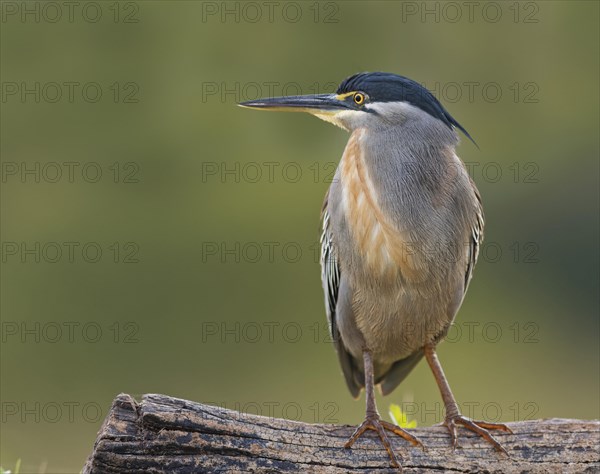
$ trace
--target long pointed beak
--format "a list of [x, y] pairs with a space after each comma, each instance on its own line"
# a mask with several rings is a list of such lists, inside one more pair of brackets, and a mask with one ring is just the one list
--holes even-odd
[[341, 110], [348, 109], [348, 105], [342, 100], [338, 99], [335, 94], [320, 94], [316, 95], [292, 96], [282, 97], [266, 98], [243, 102], [238, 104], [242, 107], [274, 111], [320, 113], [335, 112]]

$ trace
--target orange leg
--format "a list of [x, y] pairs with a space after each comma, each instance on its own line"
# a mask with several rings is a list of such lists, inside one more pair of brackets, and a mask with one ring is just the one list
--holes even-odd
[[374, 394], [374, 379], [372, 358], [370, 352], [367, 351], [363, 352], [365, 380], [366, 404], [366, 414], [365, 421], [359, 425], [351, 437], [345, 445], [345, 448], [350, 448], [358, 438], [368, 430], [375, 431], [378, 435], [390, 458], [392, 466], [402, 469], [397, 456], [393, 450], [389, 439], [385, 430], [392, 432], [413, 444], [413, 445], [423, 447], [422, 443], [415, 437], [403, 429], [391, 423], [381, 420], [380, 416], [377, 409]]
[[444, 424], [450, 432], [453, 449], [457, 447], [457, 425], [461, 425], [482, 437], [491, 444], [498, 451], [508, 454], [499, 442], [492, 436], [488, 430], [498, 430], [513, 434], [508, 427], [502, 424], [471, 420], [461, 415], [458, 407], [438, 358], [433, 344], [427, 344], [424, 349], [426, 359], [432, 371], [438, 385], [446, 410], [446, 415]]

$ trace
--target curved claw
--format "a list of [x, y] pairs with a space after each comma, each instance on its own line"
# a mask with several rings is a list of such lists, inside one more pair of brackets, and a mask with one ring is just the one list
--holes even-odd
[[396, 454], [393, 450], [389, 439], [385, 431], [386, 430], [390, 431], [408, 441], [415, 446], [418, 446], [424, 449], [423, 444], [416, 437], [399, 427], [391, 423], [389, 423], [378, 418], [368, 418], [360, 425], [359, 425], [348, 441], [345, 444], [344, 448], [350, 448], [354, 443], [365, 431], [370, 430], [376, 431], [390, 458], [392, 466], [402, 471], [401, 465]]
[[381, 419], [380, 422], [384, 428], [388, 430], [410, 442], [413, 446], [420, 447], [425, 452], [425, 447], [420, 440], [405, 430], [394, 424], [387, 422]]
[[505, 448], [492, 436], [488, 430], [498, 430], [513, 434], [512, 432], [506, 425], [502, 424], [471, 420], [461, 415], [457, 415], [447, 419], [444, 424], [450, 432], [453, 448], [454, 450], [457, 445], [457, 430], [456, 425], [458, 424], [479, 435], [491, 444], [496, 450], [509, 456], [509, 455]]
[[457, 430], [455, 422], [453, 419], [449, 419], [445, 424], [445, 425], [448, 429], [450, 433], [452, 446], [453, 450], [457, 449], [458, 441]]
[[489, 423], [489, 422], [473, 420], [473, 422], [482, 428], [486, 429], [497, 430], [506, 432], [510, 434], [514, 434], [512, 430], [510, 428], [503, 424], [497, 423]]

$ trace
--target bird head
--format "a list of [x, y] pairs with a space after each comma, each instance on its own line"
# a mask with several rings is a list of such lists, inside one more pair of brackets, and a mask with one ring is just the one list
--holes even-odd
[[350, 131], [363, 127], [384, 126], [401, 126], [407, 119], [421, 116], [424, 114], [440, 121], [451, 129], [454, 127], [462, 131], [469, 139], [475, 143], [469, 134], [446, 110], [431, 92], [417, 82], [403, 76], [390, 73], [376, 72], [370, 73], [366, 72], [353, 75], [343, 81], [335, 93], [310, 95], [265, 98], [239, 103], [243, 107], [274, 111], [305, 112]]

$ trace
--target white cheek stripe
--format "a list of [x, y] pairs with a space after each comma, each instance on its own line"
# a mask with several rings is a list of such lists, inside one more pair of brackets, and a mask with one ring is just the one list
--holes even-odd
[[333, 124], [347, 131], [352, 130], [365, 120], [367, 113], [363, 111], [355, 110], [345, 110], [334, 112], [316, 111], [312, 112], [308, 112], [320, 119]]
[[313, 113], [313, 115], [322, 120], [328, 122], [345, 130], [348, 130], [344, 125], [339, 119], [338, 114]]

